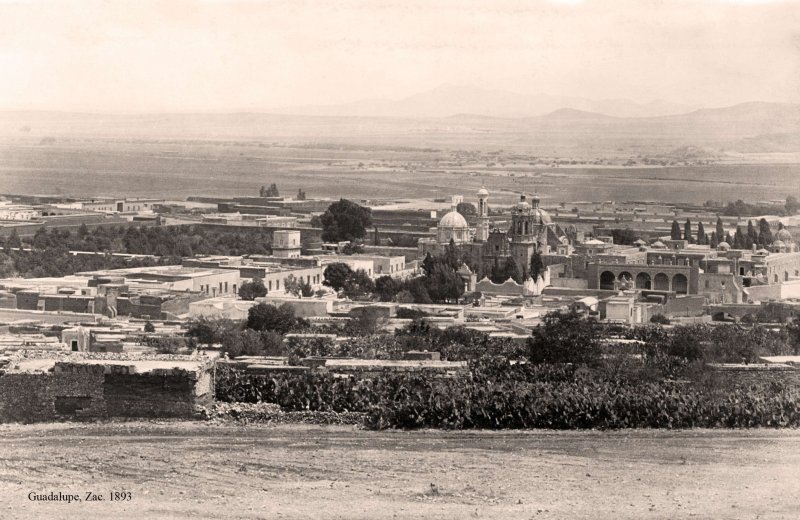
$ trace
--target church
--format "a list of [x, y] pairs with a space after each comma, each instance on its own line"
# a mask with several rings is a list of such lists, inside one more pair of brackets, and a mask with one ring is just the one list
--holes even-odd
[[553, 222], [549, 214], [540, 207], [540, 199], [534, 196], [529, 200], [524, 193], [511, 209], [510, 224], [507, 215], [492, 220], [489, 213], [489, 192], [483, 186], [477, 193], [475, 225], [472, 229], [465, 218], [457, 211], [457, 207], [464, 199], [460, 196], [453, 196], [451, 210], [442, 217], [436, 229], [435, 238], [420, 239], [419, 250], [422, 257], [429, 253], [434, 256], [441, 254], [450, 243], [454, 244], [461, 254], [465, 263], [480, 279], [489, 276], [493, 269], [503, 268], [509, 257], [513, 258], [518, 268], [518, 279], [527, 279], [531, 258], [535, 252], [545, 255], [551, 254], [568, 255], [572, 252], [571, 242], [563, 230]]

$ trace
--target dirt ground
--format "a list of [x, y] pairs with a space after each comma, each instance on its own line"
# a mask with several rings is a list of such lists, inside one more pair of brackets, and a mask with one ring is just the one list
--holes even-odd
[[[800, 430], [709, 431], [523, 432], [361, 431], [351, 427], [215, 425], [185, 422], [133, 422], [88, 424], [0, 425], [0, 518], [322, 518], [327, 519], [426, 518], [570, 519], [574, 518], [649, 519], [698, 518], [795, 519], [800, 515]], [[81, 503], [30, 501], [29, 493], [80, 494]], [[130, 501], [109, 501], [112, 490], [130, 492]], [[88, 492], [103, 497], [103, 501], [85, 501]]]

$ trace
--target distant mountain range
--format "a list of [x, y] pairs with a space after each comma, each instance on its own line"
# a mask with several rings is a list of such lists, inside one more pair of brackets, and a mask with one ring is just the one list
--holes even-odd
[[[317, 143], [372, 146], [473, 149], [524, 149], [534, 153], [590, 156], [644, 154], [660, 152], [691, 146], [745, 153], [800, 152], [800, 104], [753, 102], [720, 108], [705, 108], [678, 114], [626, 117], [571, 107], [560, 107], [542, 114], [522, 115], [535, 109], [530, 96], [501, 98], [495, 92], [466, 88], [467, 93], [492, 93], [476, 104], [444, 94], [462, 91], [443, 88], [398, 102], [360, 103], [335, 107], [342, 115], [256, 113], [134, 114], [97, 114], [35, 111], [0, 112], [0, 136], [30, 139], [82, 137], [153, 139], [246, 140], [283, 143]], [[393, 115], [374, 113], [381, 107], [393, 107]], [[618, 101], [617, 105], [634, 111], [636, 105]], [[517, 99], [521, 108], [508, 115], [494, 115], [513, 111]]]
[[658, 100], [643, 104], [624, 99], [610, 99], [598, 100], [542, 94], [525, 94], [467, 86], [446, 84], [434, 89], [398, 100], [370, 99], [335, 105], [310, 105], [280, 108], [272, 112], [298, 115], [419, 118], [440, 118], [465, 113], [495, 117], [514, 118], [539, 116], [564, 108], [619, 117], [650, 117], [685, 113], [697, 108]]

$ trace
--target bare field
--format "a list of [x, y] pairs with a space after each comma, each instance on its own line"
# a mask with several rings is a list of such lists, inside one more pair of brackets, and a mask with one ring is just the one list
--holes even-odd
[[[800, 434], [796, 430], [559, 432], [541, 431], [514, 432], [362, 431], [347, 427], [284, 426], [272, 427], [219, 425], [185, 422], [135, 422], [127, 423], [19, 425], [0, 425], [2, 518], [310, 518], [333, 519], [415, 518], [436, 519], [452, 518], [553, 519], [571, 518], [656, 519], [693, 518], [795, 519], [800, 511]], [[71, 503], [29, 501], [30, 491], [42, 494], [53, 492], [102, 495], [106, 501]], [[110, 490], [131, 491], [131, 502], [109, 502]]]
[[510, 203], [520, 191], [537, 192], [551, 201], [600, 200], [646, 200], [699, 203], [709, 199], [727, 201], [740, 198], [751, 201], [781, 199], [797, 191], [796, 180], [800, 172], [799, 164], [725, 164], [655, 168], [591, 167], [535, 167], [521, 160], [490, 166], [486, 163], [457, 161], [449, 153], [419, 150], [369, 150], [275, 146], [241, 143], [88, 141], [72, 140], [49, 145], [0, 143], [0, 185], [2, 193], [74, 196], [155, 196], [182, 199], [189, 196], [231, 196], [254, 194], [261, 185], [276, 182], [284, 195], [294, 195], [300, 187], [313, 197], [368, 199], [373, 198], [447, 198], [456, 192], [470, 198], [483, 182], [493, 192], [493, 203]]

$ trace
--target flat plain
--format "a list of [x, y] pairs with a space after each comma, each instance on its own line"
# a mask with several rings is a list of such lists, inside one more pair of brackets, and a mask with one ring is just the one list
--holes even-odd
[[0, 141], [0, 193], [85, 197], [94, 196], [161, 197], [181, 199], [191, 196], [240, 196], [257, 193], [260, 186], [276, 182], [283, 195], [292, 196], [301, 188], [314, 198], [391, 199], [449, 199], [452, 194], [463, 194], [468, 201], [483, 183], [491, 190], [493, 204], [513, 203], [519, 192], [539, 193], [546, 202], [586, 200], [644, 200], [701, 203], [709, 199], [726, 202], [742, 198], [749, 201], [783, 200], [797, 188], [787, 181], [800, 174], [800, 164], [789, 162], [744, 164], [676, 165], [667, 167], [570, 165], [554, 167], [534, 162], [534, 156], [507, 154], [501, 163], [496, 157], [460, 155], [456, 152], [426, 150], [317, 146], [285, 146], [248, 142], [155, 141], [72, 139], [44, 145], [34, 141]]
[[[796, 519], [800, 510], [800, 432], [793, 430], [649, 430], [600, 432], [502, 431], [361, 431], [352, 427], [291, 425], [263, 426], [160, 421], [0, 426], [0, 489], [2, 518], [274, 518], [373, 519], [377, 518], [636, 519], [712, 518], [717, 519]], [[30, 502], [27, 496], [31, 492], [94, 493], [106, 497], [104, 502]], [[109, 502], [111, 490], [130, 491], [132, 501]]]

